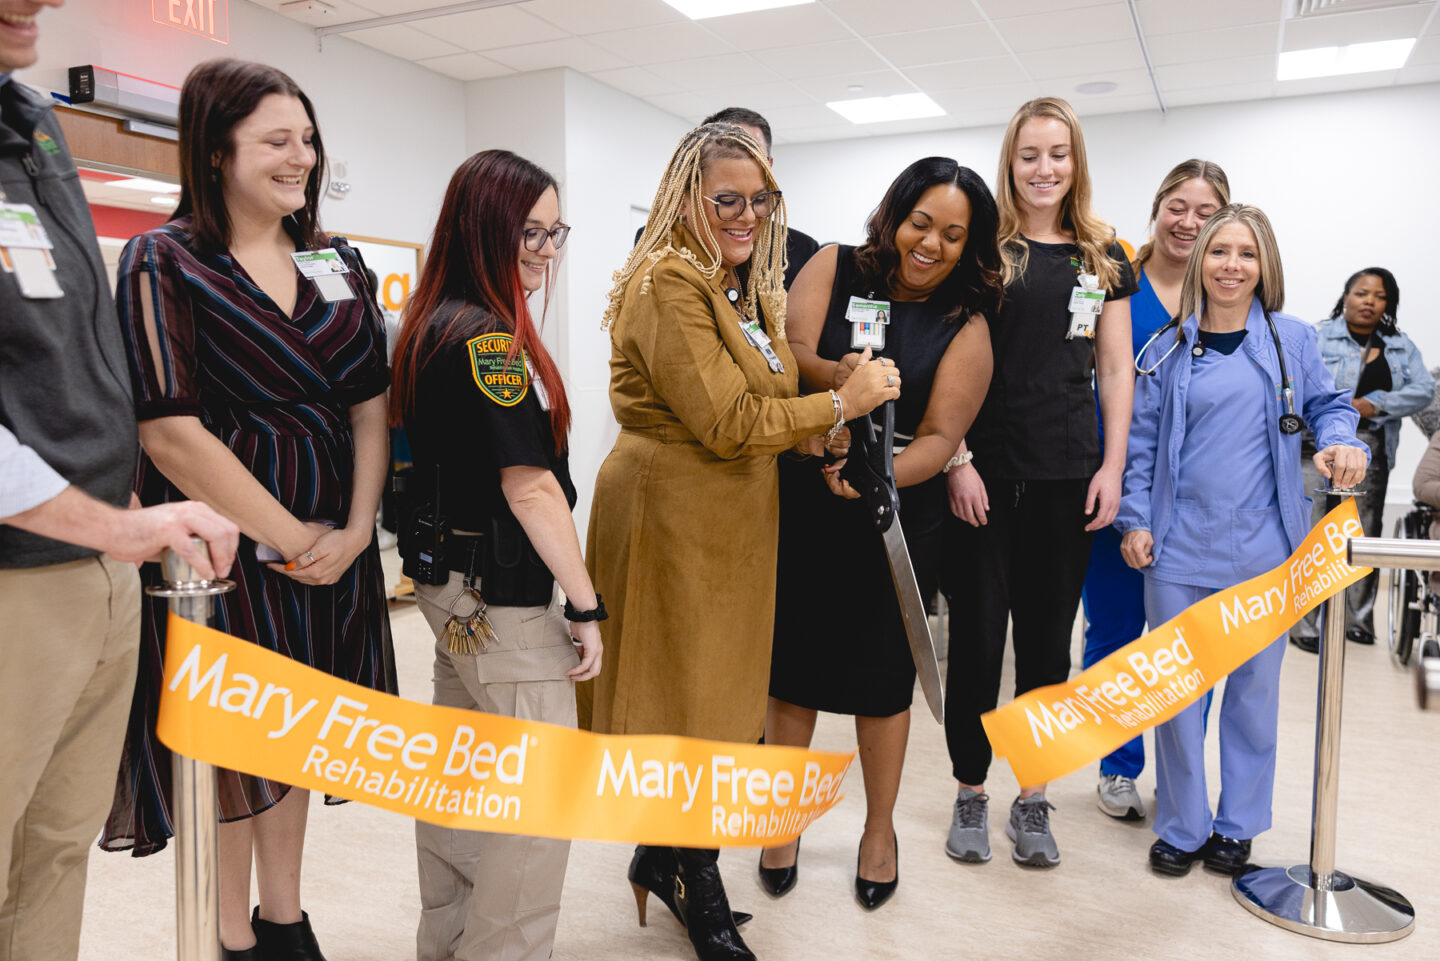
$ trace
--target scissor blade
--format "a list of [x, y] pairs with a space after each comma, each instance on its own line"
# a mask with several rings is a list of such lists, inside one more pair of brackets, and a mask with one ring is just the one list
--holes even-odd
[[938, 661], [929, 628], [928, 613], [918, 587], [900, 522], [897, 518], [882, 534], [911, 652], [925, 699], [936, 721], [944, 724], [944, 696]]

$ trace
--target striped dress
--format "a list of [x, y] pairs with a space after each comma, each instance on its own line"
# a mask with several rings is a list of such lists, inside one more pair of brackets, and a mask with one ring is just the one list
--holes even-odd
[[[345, 525], [349, 510], [355, 451], [347, 408], [383, 393], [388, 385], [383, 324], [357, 253], [340, 238], [331, 241], [348, 266], [354, 299], [327, 304], [310, 281], [301, 277], [293, 317], [287, 317], [227, 253], [201, 252], [189, 235], [186, 217], [133, 238], [122, 255], [117, 302], [140, 421], [167, 416], [197, 416], [294, 517]], [[256, 557], [256, 544], [242, 535], [232, 576], [237, 590], [216, 598], [214, 627], [342, 678], [380, 691], [397, 692], [393, 653], [378, 547], [373, 542], [334, 586], [310, 587], [270, 570]], [[131, 849], [136, 857], [162, 850], [173, 831], [170, 812], [171, 756], [155, 735], [167, 609], [165, 600], [146, 598], [140, 668], [112, 809], [100, 843], [107, 850]], [[280, 801], [288, 786], [221, 769], [219, 776], [220, 820], [234, 820], [258, 814]], [[136, 488], [145, 506], [186, 499], [145, 456], [141, 459]], [[159, 580], [158, 565], [148, 564], [141, 574], [147, 584]]]

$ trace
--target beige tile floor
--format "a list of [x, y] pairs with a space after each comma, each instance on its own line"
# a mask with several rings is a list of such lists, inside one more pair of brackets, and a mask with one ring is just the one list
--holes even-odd
[[[1115, 822], [1095, 809], [1093, 770], [1075, 773], [1052, 786], [1053, 824], [1064, 862], [1049, 872], [1021, 868], [1010, 862], [1002, 821], [1016, 787], [1006, 768], [991, 773], [993, 861], [984, 865], [957, 865], [942, 852], [954, 792], [941, 727], [916, 713], [897, 815], [901, 882], [896, 898], [873, 915], [861, 909], [850, 894], [864, 803], [857, 772], [846, 800], [809, 829], [803, 846], [798, 887], [782, 901], [770, 902], [755, 882], [755, 850], [728, 850], [721, 858], [734, 906], [758, 914], [743, 933], [762, 959], [1125, 959], [1440, 959], [1440, 890], [1437, 885], [1440, 712], [1423, 715], [1415, 708], [1411, 674], [1392, 665], [1384, 645], [1348, 651], [1337, 860], [1342, 870], [1395, 887], [1416, 905], [1415, 932], [1401, 942], [1374, 946], [1329, 944], [1293, 934], [1252, 917], [1233, 900], [1226, 880], [1198, 869], [1183, 879], [1161, 879], [1146, 869], [1150, 825]], [[307, 908], [330, 961], [401, 961], [413, 957], [418, 902], [411, 821], [357, 804], [325, 809], [317, 804], [312, 813], [304, 883]], [[615, 844], [577, 843], [573, 848], [554, 958], [558, 961], [693, 957], [682, 931], [652, 899], [649, 929], [638, 928], [625, 872], [631, 849]], [[169, 850], [147, 859], [94, 853], [81, 953], [85, 961], [151, 961], [174, 957], [173, 860]], [[1259, 863], [1299, 863], [1307, 859], [1317, 659], [1291, 648], [1284, 664], [1274, 828], [1255, 843]], [[392, 608], [403, 695], [427, 700], [431, 638], [413, 605]], [[847, 718], [823, 717], [815, 746], [835, 750], [853, 749], [853, 727]], [[1140, 784], [1148, 804], [1153, 797], [1153, 773], [1147, 769]], [[1213, 786], [1218, 764], [1212, 735], [1209, 762]]]

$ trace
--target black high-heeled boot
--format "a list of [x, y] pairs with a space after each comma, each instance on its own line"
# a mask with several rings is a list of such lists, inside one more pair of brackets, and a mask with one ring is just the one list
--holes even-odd
[[252, 916], [252, 926], [257, 938], [257, 955], [271, 961], [326, 961], [311, 927], [307, 913], [302, 911], [302, 921], [288, 924], [277, 924], [260, 919], [257, 906]]
[[[640, 926], [646, 927], [646, 910], [648, 895], [653, 894], [662, 901], [679, 923], [684, 924], [675, 903], [675, 880], [678, 868], [673, 848], [655, 846], [637, 845], [627, 875], [635, 895]], [[751, 920], [753, 915], [745, 912], [733, 911], [732, 916], [737, 927]]]
[[679, 870], [675, 886], [678, 911], [699, 961], [756, 961], [756, 956], [748, 949], [734, 924], [718, 866], [718, 849], [675, 848]]

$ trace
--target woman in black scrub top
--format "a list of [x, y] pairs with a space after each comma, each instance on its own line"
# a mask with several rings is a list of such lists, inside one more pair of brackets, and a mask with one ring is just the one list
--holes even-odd
[[[992, 329], [994, 372], [987, 398], [946, 479], [954, 517], [947, 529], [945, 582], [951, 599], [946, 735], [958, 791], [946, 850], [957, 861], [982, 862], [990, 858], [986, 780], [992, 753], [979, 717], [997, 705], [1007, 623], [1013, 622], [1017, 694], [1068, 678], [1070, 638], [1095, 531], [1113, 522], [1119, 503], [1126, 448], [1123, 435], [1109, 438], [1101, 457], [1095, 396], [1107, 423], [1129, 423], [1133, 393], [1129, 298], [1137, 289], [1132, 270], [1112, 228], [1093, 215], [1083, 135], [1071, 105], [1054, 97], [1026, 102], [1010, 121], [1002, 144], [997, 201], [1006, 290], [1002, 309]], [[1059, 853], [1050, 829], [1045, 784], [1022, 785], [1006, 826], [1015, 861], [1043, 868], [1059, 864]], [[1097, 314], [1084, 310], [1089, 290], [1105, 293]]]
[[[864, 245], [824, 247], [805, 267], [790, 294], [789, 333], [804, 391], [821, 392], [844, 384], [867, 346], [904, 372], [906, 389], [895, 403], [894, 473], [901, 500], [899, 517], [922, 596], [934, 595], [941, 529], [947, 512], [942, 468], [971, 423], [990, 382], [991, 350], [987, 318], [995, 315], [1001, 294], [996, 205], [980, 175], [949, 158], [929, 157], [913, 163], [897, 177], [869, 221]], [[890, 897], [898, 882], [898, 854], [892, 818], [903, 764], [916, 674], [883, 545], [866, 508], [834, 471], [811, 461], [781, 460], [781, 521], [776, 621], [766, 732], [766, 743], [808, 746], [820, 710], [854, 715], [868, 812], [858, 854], [855, 893], [863, 907], [874, 909]], [[783, 896], [795, 883], [798, 842], [762, 853], [759, 879], [772, 896]], [[874, 324], [856, 322], [861, 310], [873, 311]], [[817, 608], [816, 597], [832, 598]]]

